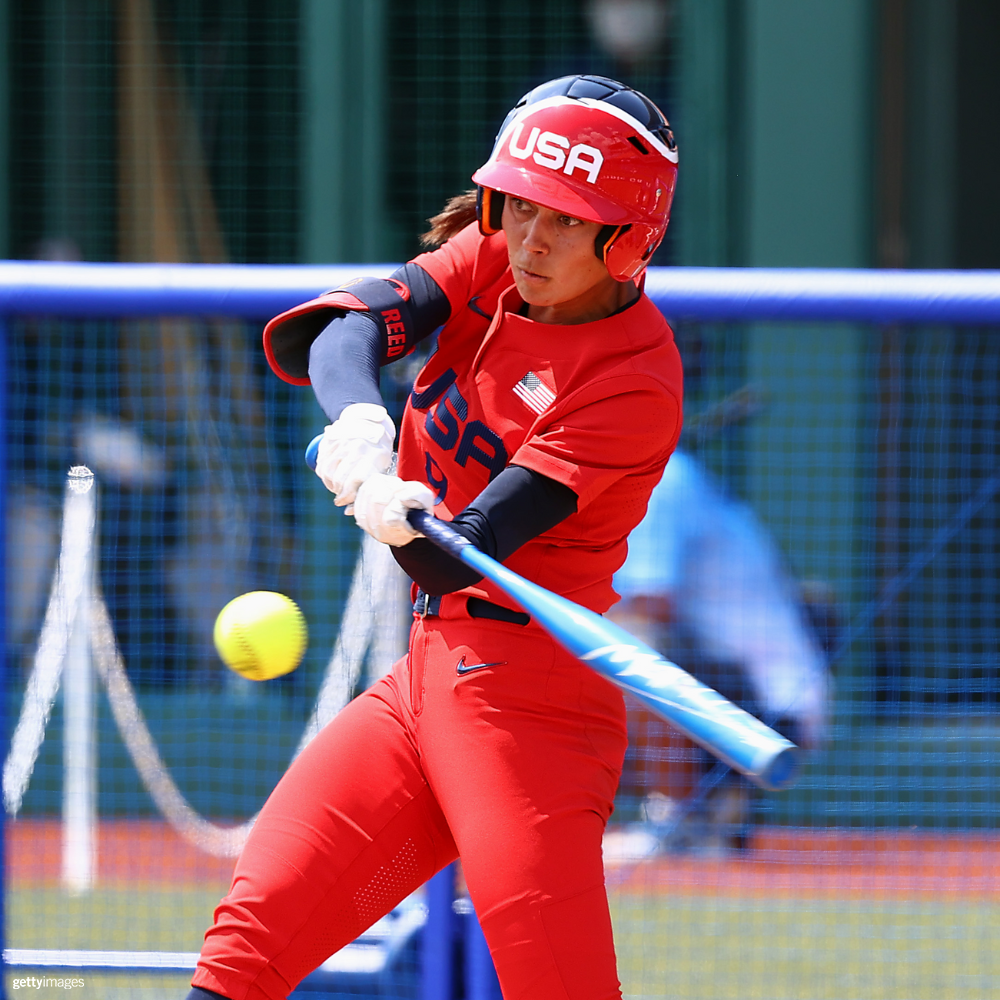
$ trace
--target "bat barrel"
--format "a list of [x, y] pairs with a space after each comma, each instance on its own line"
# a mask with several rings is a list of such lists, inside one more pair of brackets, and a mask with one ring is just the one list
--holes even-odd
[[661, 717], [665, 718], [688, 737], [765, 790], [778, 791], [792, 787], [799, 775], [801, 752], [798, 747], [759, 720], [662, 657], [642, 667], [642, 676], [623, 676], [610, 665], [597, 665], [598, 670]]
[[757, 780], [757, 784], [766, 790], [779, 791], [792, 787], [798, 779], [801, 763], [801, 750], [796, 746], [789, 744], [775, 753]]

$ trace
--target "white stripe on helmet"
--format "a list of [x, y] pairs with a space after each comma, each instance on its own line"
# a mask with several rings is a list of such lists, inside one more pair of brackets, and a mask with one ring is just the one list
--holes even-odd
[[567, 105], [583, 105], [612, 115], [636, 130], [638, 134], [671, 163], [678, 163], [677, 149], [671, 150], [636, 119], [628, 113], [605, 101], [591, 98], [574, 98], [562, 96], [554, 96], [527, 105], [515, 116], [497, 139], [488, 162], [495, 160], [515, 125], [528, 115], [549, 107], [555, 107]]

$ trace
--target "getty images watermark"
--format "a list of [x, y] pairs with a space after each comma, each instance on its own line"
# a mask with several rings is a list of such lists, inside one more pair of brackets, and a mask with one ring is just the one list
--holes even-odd
[[21, 989], [42, 989], [40, 988], [70, 990], [76, 988], [81, 988], [85, 986], [85, 980], [81, 978], [47, 977], [23, 977], [13, 979], [11, 985], [14, 990]]

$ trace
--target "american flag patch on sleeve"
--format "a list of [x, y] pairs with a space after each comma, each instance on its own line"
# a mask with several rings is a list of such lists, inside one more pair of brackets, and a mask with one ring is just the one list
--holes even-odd
[[538, 414], [543, 413], [556, 399], [555, 393], [533, 372], [528, 371], [513, 388], [514, 393], [532, 410]]

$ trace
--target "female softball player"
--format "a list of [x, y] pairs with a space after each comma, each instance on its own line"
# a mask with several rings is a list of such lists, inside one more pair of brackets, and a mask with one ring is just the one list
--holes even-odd
[[[432, 222], [444, 246], [418, 257], [387, 280], [361, 279], [274, 319], [264, 334], [271, 367], [286, 381], [310, 385], [332, 422], [320, 447], [317, 473], [364, 530], [388, 545], [413, 581], [414, 617], [408, 656], [339, 715], [294, 762], [263, 808], [206, 938], [190, 997], [275, 1000], [457, 856], [508, 1000], [620, 997], [600, 850], [626, 748], [625, 710], [618, 690], [570, 656], [504, 594], [417, 534], [405, 519], [410, 507], [434, 511], [483, 550], [540, 585], [603, 613], [616, 599], [610, 583], [680, 433], [681, 370], [671, 331], [641, 289], [641, 273], [665, 233], [678, 161], [668, 122], [647, 98], [618, 82], [580, 75], [546, 83], [524, 97], [505, 120], [490, 158], [476, 173], [478, 227], [460, 199]], [[437, 348], [415, 382], [400, 428], [397, 472], [388, 475], [396, 431], [379, 397], [378, 368], [405, 355], [441, 326]]]

